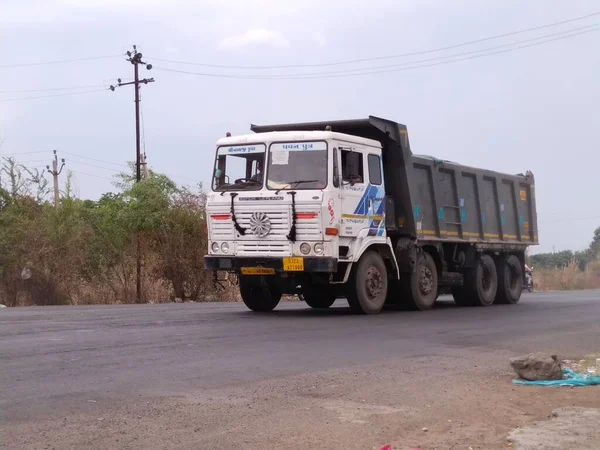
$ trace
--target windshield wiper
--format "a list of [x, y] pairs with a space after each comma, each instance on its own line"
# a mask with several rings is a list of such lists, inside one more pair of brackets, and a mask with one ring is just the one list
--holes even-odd
[[248, 181], [237, 183], [227, 184], [223, 185], [219, 188], [223, 190], [223, 192], [231, 190], [243, 190], [249, 187], [250, 186], [262, 185], [262, 181], [252, 180], [246, 180]]
[[293, 189], [302, 183], [316, 183], [320, 181], [318, 180], [298, 180], [296, 181], [288, 182], [289, 188], [281, 188], [276, 191], [276, 195], [278, 195], [281, 190], [286, 189]]

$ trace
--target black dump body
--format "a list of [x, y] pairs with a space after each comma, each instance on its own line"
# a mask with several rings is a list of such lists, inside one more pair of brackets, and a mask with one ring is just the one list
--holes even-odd
[[470, 241], [479, 246], [518, 247], [537, 244], [538, 240], [534, 182], [533, 174], [529, 172], [525, 175], [512, 175], [474, 168], [426, 156], [416, 156], [411, 152], [406, 126], [392, 121], [371, 116], [367, 119], [258, 126], [252, 124], [251, 129], [255, 132], [284, 131], [307, 131], [331, 129], [331, 131], [372, 139], [381, 142], [383, 150], [383, 162], [387, 200], [386, 209], [387, 232], [391, 236], [409, 236], [424, 241], [461, 242]]

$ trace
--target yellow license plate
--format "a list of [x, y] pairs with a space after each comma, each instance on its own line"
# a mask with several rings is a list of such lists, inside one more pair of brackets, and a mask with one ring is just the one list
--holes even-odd
[[264, 268], [256, 267], [258, 268], [243, 267], [240, 272], [244, 275], [275, 275], [275, 269], [271, 268]]
[[283, 270], [286, 271], [304, 271], [304, 259], [300, 257], [301, 258], [283, 258]]

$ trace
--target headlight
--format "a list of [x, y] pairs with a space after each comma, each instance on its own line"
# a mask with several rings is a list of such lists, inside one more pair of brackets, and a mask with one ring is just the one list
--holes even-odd
[[229, 244], [226, 242], [225, 242], [221, 244], [221, 251], [224, 253], [228, 253], [229, 251]]
[[307, 255], [310, 253], [311, 249], [311, 248], [310, 244], [306, 243], [302, 243], [300, 247], [300, 252], [305, 255]]
[[314, 252], [318, 255], [322, 255], [324, 252], [324, 247], [323, 243], [316, 243], [314, 246]]
[[213, 242], [211, 246], [211, 248], [214, 253], [218, 253], [220, 248], [218, 243], [217, 242]]

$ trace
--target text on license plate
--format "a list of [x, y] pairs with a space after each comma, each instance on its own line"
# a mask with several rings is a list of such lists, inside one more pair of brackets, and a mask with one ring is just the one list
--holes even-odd
[[283, 258], [283, 270], [286, 271], [304, 271], [304, 259], [300, 257], [301, 258], [295, 257], [297, 258]]
[[244, 275], [274, 275], [275, 273], [275, 269], [271, 268], [255, 267], [243, 267], [240, 272]]

